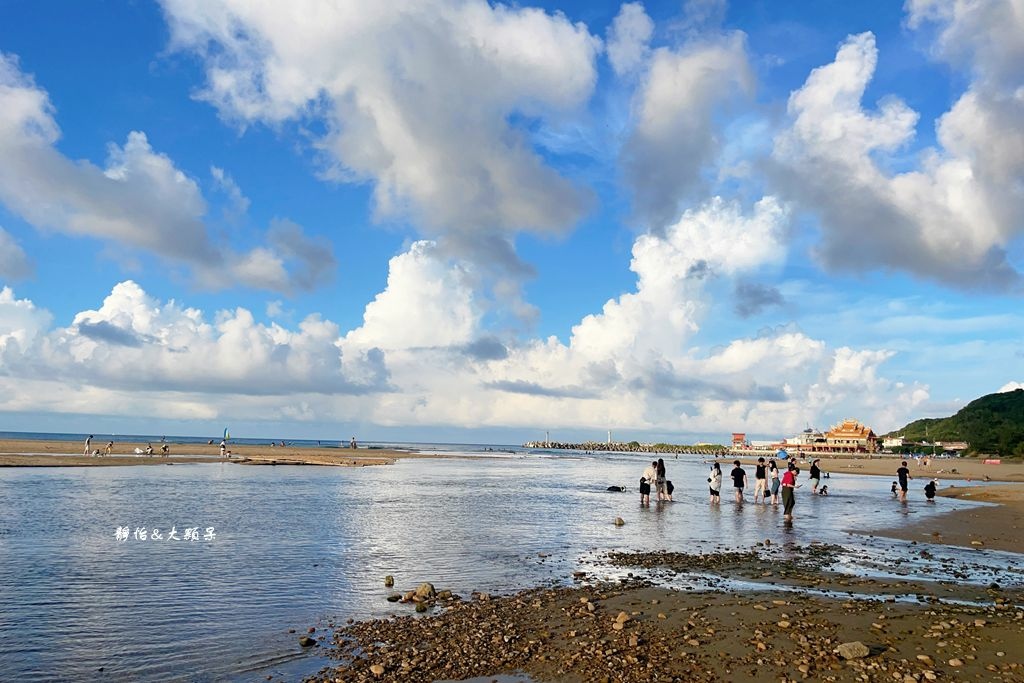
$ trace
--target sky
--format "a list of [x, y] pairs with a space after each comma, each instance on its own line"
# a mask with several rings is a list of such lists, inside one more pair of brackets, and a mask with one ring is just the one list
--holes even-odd
[[482, 0], [293, 0], [182, 0], [99, 2], [0, 0], [0, 431], [216, 434], [227, 426], [235, 437], [516, 443], [543, 438], [726, 443], [732, 431], [769, 439], [856, 418], [883, 434], [917, 418], [947, 416], [979, 396], [1024, 385], [1024, 0], [908, 0], [904, 3], [746, 1], [489, 3]]

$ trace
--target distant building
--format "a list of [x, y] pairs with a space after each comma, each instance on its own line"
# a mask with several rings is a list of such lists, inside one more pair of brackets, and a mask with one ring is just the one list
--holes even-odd
[[825, 449], [826, 441], [825, 436], [812, 428], [807, 428], [801, 433], [794, 437], [788, 438], [784, 440], [784, 445], [787, 449], [808, 450], [813, 450], [817, 447], [820, 451]]
[[882, 442], [883, 448], [888, 449], [903, 447], [904, 445], [904, 436], [897, 436], [895, 437], [888, 437], [884, 438]]
[[732, 448], [742, 448], [747, 445], [745, 433], [732, 433]]
[[943, 441], [943, 442], [936, 441], [934, 445], [942, 447], [942, 448], [947, 451], [959, 452], [967, 450], [970, 445], [966, 442]]
[[825, 435], [825, 450], [836, 452], [845, 452], [849, 453], [864, 452], [871, 453], [877, 451], [877, 436], [870, 428], [853, 419], [847, 419], [831, 428]]

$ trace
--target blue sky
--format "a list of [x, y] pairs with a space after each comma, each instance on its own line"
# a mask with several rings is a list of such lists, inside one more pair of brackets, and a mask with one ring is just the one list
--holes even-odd
[[0, 13], [0, 352], [3, 420], [13, 430], [203, 433], [230, 425], [238, 435], [519, 442], [547, 431], [570, 440], [603, 437], [721, 441], [731, 430], [771, 437], [853, 416], [884, 432], [918, 417], [950, 414], [973, 398], [1024, 382], [1020, 269], [1024, 264], [1024, 78], [1024, 16], [1014, 0], [909, 0], [907, 4], [826, 2], [552, 3], [511, 5], [435, 0], [414, 3], [302, 2], [260, 8], [241, 1], [42, 4], [7, 0]]

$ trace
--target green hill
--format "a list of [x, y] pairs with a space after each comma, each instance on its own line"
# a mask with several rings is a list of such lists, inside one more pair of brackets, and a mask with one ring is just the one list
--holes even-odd
[[1013, 391], [987, 395], [973, 401], [951, 417], [915, 420], [903, 428], [890, 433], [890, 435], [903, 435], [907, 441], [966, 441], [970, 444], [969, 453], [996, 453], [1002, 455], [1024, 455], [1024, 389], [1017, 389]]

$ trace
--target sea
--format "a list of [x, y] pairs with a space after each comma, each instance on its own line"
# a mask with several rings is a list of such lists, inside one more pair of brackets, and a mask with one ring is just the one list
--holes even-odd
[[[944, 573], [957, 564], [970, 567], [971, 581], [1021, 585], [1020, 555], [935, 546], [925, 560], [911, 543], [874, 537], [870, 532], [977, 504], [948, 498], [929, 504], [917, 490], [906, 505], [892, 499], [889, 478], [832, 473], [827, 482], [833, 495], [820, 497], [798, 492], [795, 523], [784, 526], [779, 508], [724, 500], [719, 508], [708, 506], [707, 463], [698, 456], [666, 457], [668, 476], [675, 485], [674, 502], [639, 506], [638, 481], [649, 455], [546, 451], [499, 444], [373, 444], [454, 457], [399, 460], [393, 465], [356, 468], [293, 466], [247, 466], [225, 463], [89, 468], [0, 468], [0, 681], [227, 681], [300, 680], [329, 664], [324, 647], [301, 648], [297, 639], [313, 627], [315, 637], [329, 635], [332, 623], [413, 613], [409, 606], [385, 600], [393, 590], [408, 590], [425, 581], [468, 598], [474, 591], [504, 594], [528, 587], [571, 584], [574, 571], [615, 580], [622, 571], [601, 562], [608, 550], [660, 550], [694, 552], [752, 549], [768, 539], [782, 549], [820, 542], [844, 547], [840, 571], [862, 575], [916, 574], [939, 580], [964, 580]], [[0, 438], [66, 439], [73, 454], [86, 435], [0, 433]], [[161, 435], [119, 435], [117, 441], [159, 442]], [[205, 443], [210, 437], [174, 437], [172, 443]], [[287, 441], [291, 445], [316, 446], [316, 441]], [[394, 576], [395, 589], [384, 586], [386, 575]], [[701, 589], [697, 576], [687, 588]]]

